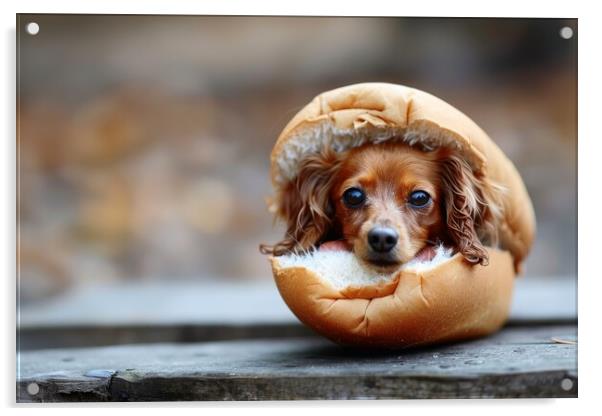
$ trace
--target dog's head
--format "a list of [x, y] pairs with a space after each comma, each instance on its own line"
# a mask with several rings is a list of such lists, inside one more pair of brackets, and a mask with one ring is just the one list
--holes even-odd
[[475, 175], [469, 165], [451, 150], [447, 149], [425, 152], [401, 143], [387, 143], [358, 147], [338, 154], [326, 147], [321, 153], [302, 161], [298, 176], [280, 194], [279, 215], [287, 222], [287, 234], [284, 240], [273, 246], [262, 246], [262, 252], [280, 255], [290, 251], [308, 250], [326, 242], [341, 241], [364, 262], [381, 271], [389, 271], [412, 259], [427, 246], [442, 242], [451, 245], [472, 263], [486, 264], [488, 260], [483, 244], [495, 242], [496, 221], [500, 214], [496, 188]]

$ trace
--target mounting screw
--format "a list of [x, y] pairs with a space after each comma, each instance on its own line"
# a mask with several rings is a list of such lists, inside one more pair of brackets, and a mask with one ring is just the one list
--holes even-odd
[[39, 25], [35, 22], [31, 22], [26, 25], [26, 32], [31, 35], [34, 36], [38, 34], [40, 29]]
[[568, 378], [564, 378], [561, 382], [561, 386], [562, 390], [566, 391], [570, 391], [573, 387], [573, 382], [572, 380]]
[[34, 382], [27, 385], [26, 389], [28, 394], [33, 396], [38, 394], [40, 390], [40, 388], [38, 384]]
[[559, 33], [562, 38], [566, 40], [571, 39], [573, 36], [573, 30], [571, 27], [565, 26], [560, 29]]

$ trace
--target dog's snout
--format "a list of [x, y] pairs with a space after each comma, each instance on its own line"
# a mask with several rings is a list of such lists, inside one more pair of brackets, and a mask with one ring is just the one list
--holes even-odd
[[390, 251], [394, 248], [397, 243], [398, 239], [398, 233], [394, 230], [390, 228], [384, 227], [376, 227], [369, 231], [368, 236], [368, 242], [370, 246], [375, 252], [382, 253], [386, 253]]

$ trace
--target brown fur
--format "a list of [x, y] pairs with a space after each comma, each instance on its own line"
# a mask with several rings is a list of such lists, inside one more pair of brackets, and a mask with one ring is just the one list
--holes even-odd
[[[488, 257], [483, 244], [496, 244], [496, 223], [501, 214], [497, 195], [500, 190], [473, 174], [467, 162], [448, 149], [441, 149], [431, 152], [422, 152], [402, 143], [390, 143], [363, 146], [337, 154], [326, 145], [322, 152], [303, 161], [298, 176], [276, 197], [279, 202], [277, 214], [288, 224], [285, 238], [274, 246], [260, 245], [261, 253], [277, 255], [310, 250], [325, 241], [343, 239], [361, 260], [369, 259], [366, 234], [374, 225], [383, 225], [394, 228], [399, 235], [399, 241], [392, 256], [400, 263], [408, 261], [427, 245], [440, 241], [453, 246], [470, 262], [487, 265]], [[351, 186], [360, 186], [368, 196], [366, 205], [359, 209], [348, 209], [341, 201], [343, 192]], [[418, 189], [429, 192], [433, 202], [420, 209], [409, 207], [406, 201], [411, 192]]]
[[450, 152], [445, 152], [445, 155], [441, 154], [441, 175], [443, 186], [445, 190], [445, 217], [447, 228], [447, 232], [458, 251], [462, 253], [466, 260], [472, 263], [484, 265], [488, 265], [488, 256], [484, 245], [497, 245], [497, 227], [501, 214], [501, 204], [499, 200], [499, 193], [501, 189], [497, 188], [483, 179], [474, 175], [473, 171], [465, 160]]
[[299, 174], [277, 197], [280, 202], [277, 209], [277, 215], [286, 222], [287, 228], [285, 238], [281, 241], [272, 246], [264, 244], [260, 245], [260, 251], [264, 254], [282, 255], [291, 252], [301, 252], [309, 250], [321, 242], [329, 233], [333, 225], [332, 218], [333, 212], [332, 205], [329, 199], [329, 191], [332, 187], [332, 182], [341, 162], [342, 158], [330, 149], [330, 145], [325, 147], [320, 154], [306, 158], [301, 164]]

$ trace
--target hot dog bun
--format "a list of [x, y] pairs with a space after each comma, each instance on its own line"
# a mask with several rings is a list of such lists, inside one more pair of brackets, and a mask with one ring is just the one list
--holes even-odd
[[[284, 194], [290, 190], [304, 158], [319, 151], [324, 145], [340, 151], [366, 144], [397, 140], [427, 151], [440, 147], [450, 148], [466, 160], [479, 178], [499, 190], [501, 213], [497, 231], [499, 236], [499, 248], [489, 248], [489, 266], [468, 264], [459, 253], [444, 261], [433, 261], [414, 269], [407, 267], [390, 276], [376, 277], [360, 267], [351, 252], [317, 253], [297, 257], [285, 256], [271, 258], [274, 277], [283, 299], [300, 320], [325, 336], [339, 343], [394, 348], [471, 338], [488, 334], [498, 329], [507, 318], [514, 279], [530, 249], [535, 235], [535, 218], [532, 204], [522, 179], [512, 163], [482, 129], [463, 113], [441, 99], [422, 91], [399, 85], [380, 83], [363, 83], [344, 87], [319, 94], [291, 120], [279, 136], [271, 155], [271, 175], [275, 193], [270, 209], [285, 218]], [[342, 280], [340, 270], [346, 270]]]
[[[509, 313], [514, 277], [513, 260], [508, 252], [489, 249], [490, 265], [486, 267], [470, 265], [458, 254], [432, 265], [425, 263], [407, 267], [391, 276], [370, 277], [370, 271], [362, 268], [350, 252], [332, 253], [318, 253], [297, 258], [292, 261], [290, 256], [271, 258], [275, 280], [281, 295], [294, 314], [304, 323], [322, 335], [340, 344], [370, 347], [398, 348], [471, 338], [486, 335], [495, 331], [503, 325]], [[330, 262], [334, 263], [329, 267], [323, 267]]]

